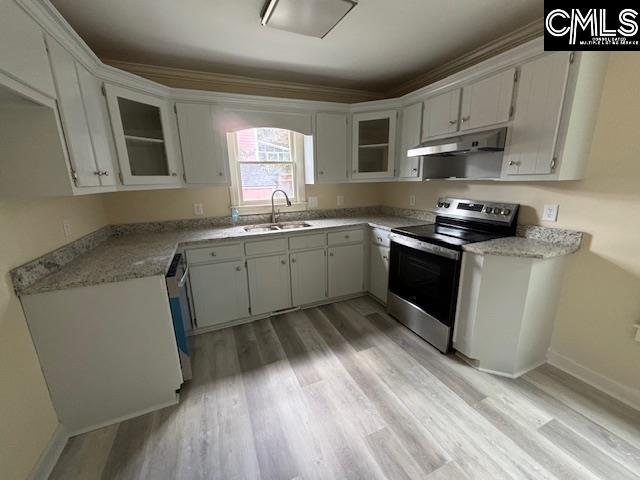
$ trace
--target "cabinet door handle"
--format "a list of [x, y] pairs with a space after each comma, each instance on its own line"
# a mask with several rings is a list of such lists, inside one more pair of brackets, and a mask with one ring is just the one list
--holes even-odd
[[319, 173], [320, 175], [324, 175], [324, 171], [319, 171]]
[[347, 233], [344, 238], [347, 239], [349, 239], [349, 235]]
[[242, 270], [242, 267], [240, 266], [236, 266], [236, 271], [238, 271], [238, 272]]
[[103, 171], [101, 172], [103, 176], [109, 176], [110, 174], [110, 172], [105, 170], [106, 171]]
[[330, 251], [329, 256], [333, 257], [335, 255], [333, 254], [335, 253], [331, 252]]
[[291, 258], [291, 262], [294, 263], [296, 263], [296, 259], [295, 258]]
[[213, 250], [210, 254], [210, 256], [214, 257], [216, 256], [216, 252], [214, 251]]
[[516, 166], [520, 165], [520, 162], [518, 161], [514, 161], [512, 160], [508, 162], [508, 165], [511, 166]]
[[470, 120], [470, 116], [464, 116], [466, 117], [462, 117], [462, 121], [463, 123], [468, 121]]
[[287, 261], [286, 263], [286, 260], [281, 260], [281, 264], [284, 265], [286, 265]]
[[386, 256], [381, 257], [384, 259], [382, 260], [388, 260], [388, 257]]
[[171, 172], [171, 176], [176, 177], [178, 176], [176, 172]]
[[455, 125], [457, 122], [457, 120], [450, 120], [449, 123], [451, 125]]
[[224, 175], [223, 172], [219, 172], [218, 174], [219, 176], [223, 176]]

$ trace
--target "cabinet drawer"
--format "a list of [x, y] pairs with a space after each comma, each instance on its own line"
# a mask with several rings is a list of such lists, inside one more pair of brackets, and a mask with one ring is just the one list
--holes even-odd
[[328, 234], [328, 245], [337, 245], [349, 243], [359, 242], [363, 241], [364, 237], [364, 233], [363, 229], [359, 229], [355, 230], [351, 230], [336, 232], [332, 232]]
[[390, 232], [382, 229], [375, 228], [371, 230], [371, 243], [378, 245], [388, 247], [390, 246], [390, 241], [389, 236]]
[[326, 238], [325, 234], [315, 234], [311, 235], [308, 235], [292, 237], [289, 238], [289, 248], [292, 250], [306, 249], [308, 248], [321, 247], [326, 245]]
[[272, 253], [282, 252], [287, 250], [287, 238], [277, 238], [275, 239], [260, 241], [249, 242], [245, 243], [245, 251], [247, 255], [258, 255]]
[[204, 248], [190, 249], [186, 250], [187, 260], [188, 264], [193, 264], [211, 262], [227, 259], [242, 258], [242, 251], [240, 243], [237, 244], [229, 244], [212, 246]]

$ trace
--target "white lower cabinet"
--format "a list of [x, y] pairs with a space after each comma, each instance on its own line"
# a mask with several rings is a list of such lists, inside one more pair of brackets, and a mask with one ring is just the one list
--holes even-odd
[[293, 305], [296, 306], [308, 304], [327, 299], [326, 263], [326, 250], [324, 248], [315, 250], [293, 253], [290, 256], [291, 267], [292, 295]]
[[203, 328], [218, 325], [241, 318], [249, 316], [249, 304], [247, 278], [243, 261], [238, 260], [229, 262], [190, 266], [190, 281], [193, 305], [195, 310], [196, 323], [198, 328]]
[[387, 298], [389, 263], [389, 254], [390, 248], [378, 245], [372, 245], [371, 247], [369, 267], [369, 292], [377, 298], [386, 304]]
[[264, 257], [247, 259], [247, 266], [249, 282], [249, 289], [251, 308], [251, 314], [256, 315], [271, 312], [292, 307], [291, 294], [291, 287], [288, 255], [283, 254]]
[[355, 244], [332, 247], [328, 248], [328, 291], [329, 297], [337, 297], [356, 293], [364, 291], [364, 244]]

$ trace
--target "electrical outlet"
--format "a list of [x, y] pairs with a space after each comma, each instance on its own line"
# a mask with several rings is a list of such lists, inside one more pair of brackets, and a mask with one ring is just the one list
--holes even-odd
[[195, 216], [200, 216], [204, 215], [203, 204], [201, 203], [194, 203], [193, 206], [193, 212]]
[[409, 206], [415, 206], [416, 204], [416, 199], [415, 195], [410, 195], [409, 198]]
[[62, 220], [62, 226], [65, 239], [71, 237], [72, 232], [71, 228], [71, 224], [69, 220], [65, 219]]
[[316, 196], [308, 196], [307, 199], [307, 207], [310, 208], [318, 208], [318, 197]]
[[337, 195], [337, 199], [336, 200], [337, 206], [343, 206], [344, 204], [344, 196], [342, 195]]
[[544, 205], [543, 213], [542, 218], [543, 221], [555, 222], [557, 221], [559, 205], [557, 204], [550, 204], [548, 205]]

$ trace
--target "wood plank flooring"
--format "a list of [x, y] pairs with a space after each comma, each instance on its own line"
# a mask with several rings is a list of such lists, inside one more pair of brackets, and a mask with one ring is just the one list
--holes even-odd
[[382, 308], [370, 298], [362, 298], [291, 313], [192, 338], [194, 379], [184, 386], [180, 404], [70, 439], [54, 470], [52, 479], [416, 479], [437, 480], [476, 479], [640, 479], [640, 413], [547, 364], [515, 381], [480, 373], [453, 356], [444, 356], [385, 314]]

